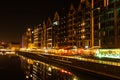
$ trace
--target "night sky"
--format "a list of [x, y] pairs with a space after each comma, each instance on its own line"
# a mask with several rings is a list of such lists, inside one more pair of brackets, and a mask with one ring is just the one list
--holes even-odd
[[37, 25], [39, 24], [49, 16], [52, 16], [54, 12], [59, 10], [65, 7], [69, 7], [70, 3], [73, 3], [74, 5], [78, 4], [79, 0], [28, 0], [30, 1], [23, 0], [25, 1], [20, 0], [12, 1], [11, 0], [8, 2], [9, 1], [3, 2], [1, 2], [0, 5], [0, 41], [13, 42], [21, 42], [21, 39], [22, 35], [25, 31], [27, 27], [28, 26], [32, 26], [32, 27]]

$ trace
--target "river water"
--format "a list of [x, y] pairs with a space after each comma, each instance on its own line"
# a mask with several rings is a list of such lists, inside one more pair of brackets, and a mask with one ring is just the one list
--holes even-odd
[[[12, 80], [106, 80], [108, 79], [104, 79], [101, 77], [102, 78], [98, 77], [90, 76], [86, 74], [87, 75], [80, 73], [74, 73], [68, 70], [61, 68], [57, 66], [53, 66], [52, 64], [45, 63], [40, 61], [31, 59], [26, 57], [15, 55], [0, 55], [0, 76], [1, 80], [9, 80], [7, 79]], [[78, 74], [80, 75], [78, 77]], [[76, 75], [77, 74], [77, 77]]]

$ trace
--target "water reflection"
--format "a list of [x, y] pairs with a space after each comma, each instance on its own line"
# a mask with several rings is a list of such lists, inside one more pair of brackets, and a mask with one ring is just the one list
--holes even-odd
[[26, 80], [79, 80], [74, 74], [69, 71], [65, 70], [66, 69], [59, 68], [55, 66], [48, 64], [47, 64], [43, 62], [38, 61], [26, 58], [22, 56], [21, 57], [21, 66], [25, 72], [26, 76]]

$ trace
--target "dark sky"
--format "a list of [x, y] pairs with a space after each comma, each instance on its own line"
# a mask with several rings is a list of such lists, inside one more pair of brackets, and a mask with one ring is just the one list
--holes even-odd
[[28, 0], [30, 1], [23, 0], [25, 1], [20, 0], [12, 1], [11, 0], [8, 2], [9, 1], [3, 2], [1, 2], [0, 5], [0, 41], [15, 42], [21, 42], [21, 39], [22, 35], [25, 31], [27, 27], [27, 25], [34, 26], [35, 26], [41, 23], [46, 18], [51, 15], [53, 15], [54, 12], [60, 9], [65, 7], [69, 7], [70, 2], [71, 3], [74, 3], [75, 5], [78, 4], [79, 0]]

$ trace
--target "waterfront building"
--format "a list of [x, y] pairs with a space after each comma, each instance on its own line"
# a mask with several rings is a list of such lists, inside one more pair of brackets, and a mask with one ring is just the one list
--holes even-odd
[[52, 35], [53, 31], [52, 32], [53, 28], [53, 24], [52, 21], [50, 17], [48, 17], [46, 24], [46, 36], [47, 34], [46, 39], [46, 44], [47, 42], [46, 48], [48, 49], [53, 47], [53, 33]]
[[34, 46], [38, 48], [42, 48], [43, 44], [42, 45], [43, 41], [43, 36], [44, 38], [43, 33], [43, 26], [40, 24], [34, 27]]
[[58, 40], [58, 44], [59, 48], [62, 48], [68, 46], [68, 34], [67, 21], [67, 17], [68, 9], [66, 8], [62, 8], [59, 12], [60, 19], [59, 22], [59, 29]]
[[53, 38], [53, 48], [58, 48], [58, 44], [59, 34], [60, 25], [59, 27], [60, 20], [59, 22], [60, 18], [58, 12], [55, 12], [54, 17], [52, 22], [53, 22], [52, 34]]
[[110, 48], [120, 48], [120, 23], [119, 25], [120, 19], [119, 20], [120, 12], [120, 0], [104, 0], [104, 4], [101, 8], [100, 6], [100, 11], [101, 15], [100, 13], [101, 18], [100, 22], [101, 24], [100, 28], [101, 26], [100, 32], [101, 30], [101, 38], [100, 36], [101, 40], [101, 47]]
[[33, 36], [32, 29], [31, 28], [27, 28], [26, 32], [22, 35], [22, 48], [28, 48], [32, 45], [33, 41]]
[[120, 0], [80, 0], [80, 3], [76, 9], [74, 6], [74, 4], [71, 4], [69, 8], [70, 9], [64, 8], [60, 10], [62, 11], [56, 11], [54, 14], [53, 18], [48, 17], [47, 21], [46, 19], [41, 26], [41, 29], [38, 31], [40, 36], [38, 42], [36, 43], [40, 43], [40, 46], [43, 47], [49, 48], [53, 48], [58, 47], [56, 48], [68, 47], [68, 46], [72, 47], [76, 46], [77, 47], [90, 48], [96, 46], [98, 46], [102, 48], [120, 48], [120, 18], [119, 20], [120, 14]]
[[45, 21], [43, 21], [43, 41], [42, 45], [43, 43], [43, 48], [46, 48], [47, 46], [47, 30]]
[[84, 1], [82, 0], [80, 4], [78, 6], [75, 16], [75, 23], [76, 37], [75, 35], [76, 41], [76, 46], [79, 47], [87, 48], [92, 46], [91, 43], [91, 36], [92, 38], [91, 31], [91, 18], [90, 13], [91, 15], [90, 8], [90, 4], [86, 1], [88, 0]]
[[74, 16], [76, 12], [75, 8], [74, 8], [73, 4], [71, 4], [68, 12], [67, 18], [67, 22], [68, 36], [67, 35], [68, 44], [67, 46], [75, 46], [76, 44], [75, 38], [76, 34], [75, 27], [75, 17]]

